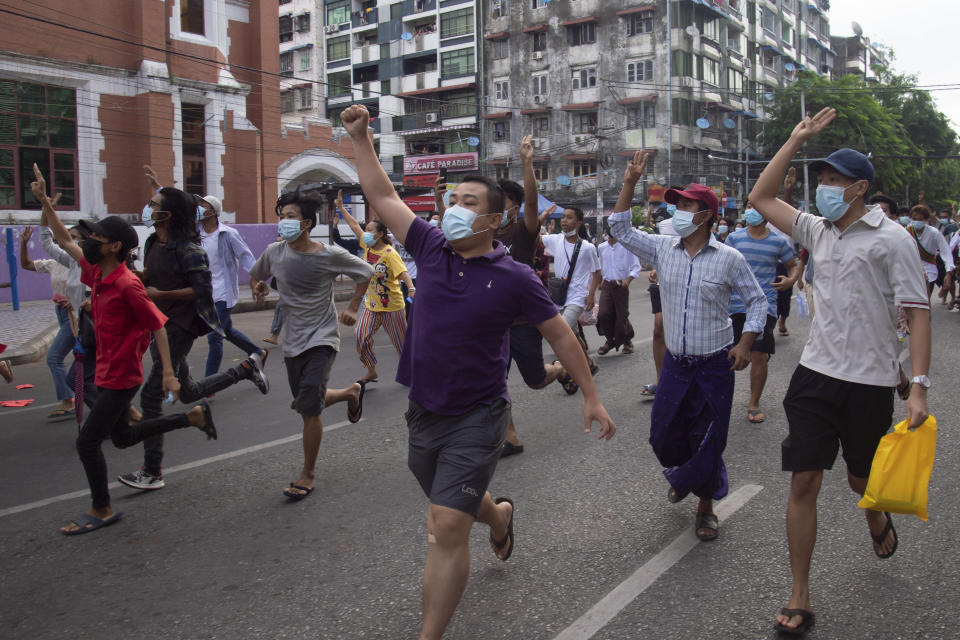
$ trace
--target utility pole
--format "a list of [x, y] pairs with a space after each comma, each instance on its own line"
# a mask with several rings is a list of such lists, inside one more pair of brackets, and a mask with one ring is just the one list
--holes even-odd
[[[809, 187], [809, 176], [808, 163], [805, 157], [803, 163], [804, 193], [804, 199], [803, 212], [810, 212]], [[805, 89], [801, 89], [800, 95], [801, 111], [801, 121], [806, 117], [805, 98]], [[784, 195], [789, 199], [789, 194]], [[804, 157], [806, 154], [806, 150], [804, 150]], [[804, 147], [807, 146], [805, 142]]]
[[666, 187], [669, 188], [673, 184], [672, 179], [672, 76], [672, 63], [673, 59], [672, 52], [672, 32], [671, 18], [672, 0], [666, 0], [666, 17], [667, 45], [668, 53], [667, 57], [668, 63], [667, 76], [668, 80], [667, 85], [667, 122], [668, 126], [667, 147], [667, 156]]

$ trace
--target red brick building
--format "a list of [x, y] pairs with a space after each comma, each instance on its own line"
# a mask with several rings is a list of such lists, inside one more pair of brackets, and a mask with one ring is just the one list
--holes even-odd
[[223, 199], [226, 220], [241, 223], [272, 222], [274, 201], [286, 184], [325, 179], [353, 182], [352, 146], [346, 137], [340, 143], [329, 128], [311, 126], [283, 129], [279, 85], [277, 5], [269, 0], [110, 0], [88, 1], [48, 0], [49, 10], [33, 4], [0, 7], [0, 223], [31, 222], [40, 216], [29, 189], [32, 162], [38, 163], [62, 197], [59, 208], [67, 218], [139, 213], [147, 199], [142, 165], [151, 164], [164, 182], [193, 193], [213, 194]]

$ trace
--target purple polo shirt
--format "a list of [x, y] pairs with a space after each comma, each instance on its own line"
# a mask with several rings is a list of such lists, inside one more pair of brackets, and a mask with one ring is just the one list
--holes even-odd
[[409, 398], [432, 412], [444, 415], [461, 415], [477, 404], [488, 404], [499, 398], [509, 401], [506, 379], [509, 356], [509, 329], [517, 317], [524, 316], [535, 325], [557, 316], [557, 310], [541, 281], [531, 268], [512, 259], [497, 241], [489, 254], [465, 260], [455, 252], [439, 229], [418, 218], [410, 227], [404, 245], [418, 265], [417, 293], [410, 317], [396, 381], [410, 388]]

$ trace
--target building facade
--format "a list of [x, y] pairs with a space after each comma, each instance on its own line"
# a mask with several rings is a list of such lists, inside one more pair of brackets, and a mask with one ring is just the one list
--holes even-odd
[[867, 81], [879, 81], [876, 71], [876, 67], [888, 67], [890, 62], [886, 51], [868, 38], [863, 35], [859, 25], [854, 23], [854, 35], [849, 37], [831, 37], [831, 45], [837, 56], [837, 64], [835, 70], [835, 75], [857, 75]]
[[487, 0], [482, 3], [484, 31], [482, 120], [485, 173], [498, 178], [521, 178], [517, 151], [522, 135], [534, 135], [536, 174], [548, 199], [580, 206], [590, 215], [612, 207], [621, 185], [624, 158], [639, 150], [649, 151], [647, 195], [654, 201], [661, 198], [664, 186], [697, 182], [713, 186], [731, 209], [739, 209], [749, 188], [749, 160], [762, 152], [756, 141], [765, 113], [764, 105], [803, 68], [830, 75], [835, 54], [830, 48], [827, 0], [663, 0], [651, 2], [632, 0], [578, 0], [574, 2], [533, 0]]
[[25, 9], [5, 14], [0, 24], [0, 218], [6, 223], [39, 221], [39, 209], [29, 190], [34, 161], [44, 170], [53, 191], [62, 193], [59, 208], [68, 220], [126, 213], [138, 220], [147, 195], [142, 165], [153, 165], [163, 183], [195, 193], [213, 194], [223, 200], [226, 220], [247, 223], [274, 222], [273, 205], [280, 189], [303, 173], [322, 169], [347, 180], [357, 176], [350, 162], [353, 146], [338, 144], [330, 129], [307, 127], [286, 136], [282, 130], [276, 4], [265, 0], [106, 0], [81, 7], [65, 0], [50, 0], [41, 12]]

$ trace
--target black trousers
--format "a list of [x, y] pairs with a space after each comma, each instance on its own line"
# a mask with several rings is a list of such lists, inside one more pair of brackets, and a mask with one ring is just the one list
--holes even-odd
[[[199, 380], [192, 379], [186, 359], [195, 339], [194, 335], [185, 331], [172, 323], [168, 322], [166, 328], [172, 365], [181, 386], [180, 395], [180, 403], [190, 403], [227, 388], [240, 381], [251, 377], [249, 371], [239, 365], [235, 367]], [[153, 361], [153, 365], [141, 391], [141, 408], [145, 420], [162, 416], [162, 404], [164, 397], [162, 390], [162, 365], [155, 342], [151, 342], [150, 351]], [[154, 475], [160, 475], [163, 456], [163, 437], [161, 433], [144, 440], [144, 470]]]
[[611, 281], [603, 281], [601, 288], [597, 324], [598, 333], [606, 338], [616, 349], [634, 338], [634, 331], [628, 319], [629, 313], [629, 289]]
[[81, 429], [76, 442], [76, 447], [90, 486], [93, 508], [102, 508], [110, 505], [107, 476], [107, 468], [101, 446], [102, 442], [109, 437], [118, 448], [125, 448], [152, 437], [160, 437], [163, 433], [191, 425], [185, 413], [143, 420], [135, 425], [129, 425], [129, 406], [140, 386], [130, 388], [121, 390], [99, 388], [97, 397]]

